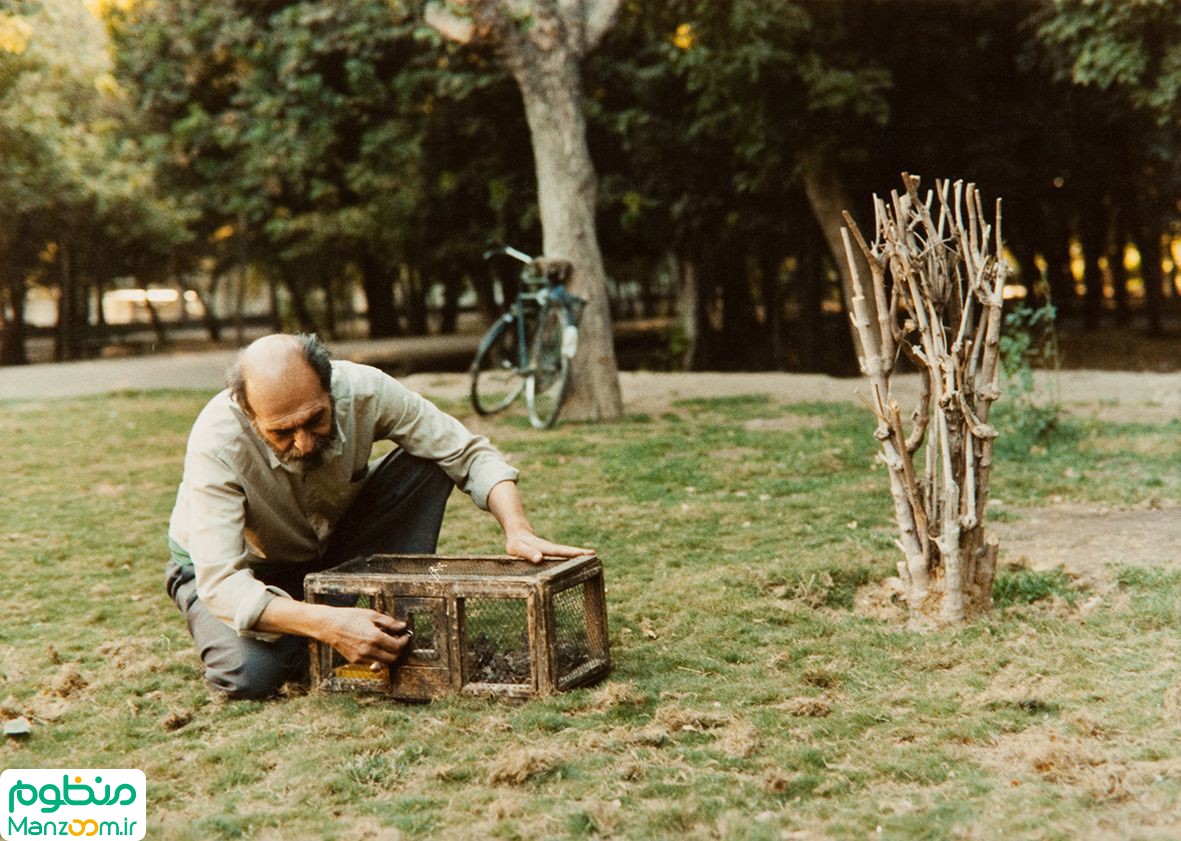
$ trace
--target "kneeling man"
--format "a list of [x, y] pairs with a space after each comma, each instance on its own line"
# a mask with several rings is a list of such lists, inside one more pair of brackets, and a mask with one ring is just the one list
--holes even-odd
[[[350, 662], [394, 664], [407, 640], [404, 624], [374, 610], [306, 604], [303, 600], [303, 576], [369, 553], [434, 553], [447, 499], [455, 484], [496, 517], [504, 532], [507, 553], [536, 562], [544, 556], [573, 557], [591, 550], [552, 543], [535, 535], [525, 516], [516, 489], [517, 472], [484, 437], [472, 434], [457, 420], [375, 368], [331, 359], [328, 350], [313, 336], [270, 335], [244, 349], [228, 375], [228, 388], [213, 398], [198, 416], [188, 440], [183, 477], [170, 523], [166, 587], [183, 614], [205, 667], [205, 681], [215, 689], [237, 698], [265, 698], [285, 682], [306, 675], [309, 636], [334, 647]], [[368, 462], [377, 440], [392, 440], [398, 448], [373, 465]]]

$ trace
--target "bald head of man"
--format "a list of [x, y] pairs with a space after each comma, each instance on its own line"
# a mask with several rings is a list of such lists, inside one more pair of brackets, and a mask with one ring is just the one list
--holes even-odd
[[289, 335], [273, 334], [258, 339], [240, 353], [227, 378], [232, 397], [250, 418], [257, 433], [283, 463], [314, 467], [321, 463], [324, 449], [334, 439], [334, 404], [331, 394], [331, 366], [329, 353], [314, 335]]

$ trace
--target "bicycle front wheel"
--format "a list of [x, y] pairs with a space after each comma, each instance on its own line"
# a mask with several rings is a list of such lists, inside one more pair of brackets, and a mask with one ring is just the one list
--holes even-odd
[[518, 364], [517, 326], [515, 318], [502, 318], [487, 332], [481, 342], [470, 369], [471, 379], [470, 395], [473, 408], [482, 416], [501, 411], [510, 405], [520, 394], [525, 384], [525, 378]]
[[567, 391], [571, 374], [571, 360], [576, 340], [576, 329], [567, 310], [563, 307], [552, 306], [544, 309], [532, 343], [529, 374], [525, 385], [526, 399], [532, 426], [539, 429], [551, 427], [556, 420]]

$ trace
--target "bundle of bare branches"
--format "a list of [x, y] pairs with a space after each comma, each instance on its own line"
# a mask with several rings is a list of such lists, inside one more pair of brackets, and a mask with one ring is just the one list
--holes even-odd
[[[998, 545], [984, 530], [995, 430], [988, 422], [991, 405], [999, 396], [999, 344], [1006, 265], [1003, 257], [1000, 199], [996, 202], [995, 225], [987, 220], [979, 192], [973, 184], [940, 182], [920, 200], [919, 179], [903, 172], [904, 194], [892, 192], [889, 203], [875, 196], [875, 239], [868, 244], [847, 211], [842, 235], [853, 280], [852, 319], [860, 341], [862, 371], [870, 379], [870, 405], [878, 421], [875, 436], [882, 444], [881, 459], [888, 467], [903, 560], [897, 564], [913, 627], [959, 623], [990, 608]], [[921, 374], [922, 390], [907, 433], [890, 385], [900, 353], [908, 357]], [[849, 232], [869, 266], [872, 287], [867, 298]]]

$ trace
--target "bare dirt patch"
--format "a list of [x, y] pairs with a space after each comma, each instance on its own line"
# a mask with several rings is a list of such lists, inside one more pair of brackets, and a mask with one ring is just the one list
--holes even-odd
[[[865, 412], [868, 426], [872, 421], [858, 393], [865, 394], [868, 386], [864, 378], [837, 378], [824, 375], [771, 372], [753, 373], [660, 373], [639, 371], [619, 373], [625, 412], [658, 415], [670, 411], [676, 401], [766, 394], [774, 406], [813, 402], [845, 403]], [[1181, 372], [1157, 373], [1114, 371], [1076, 370], [1035, 373], [1038, 392], [1058, 399], [1068, 414], [1111, 422], [1165, 423], [1181, 417]], [[403, 378], [403, 383], [431, 397], [465, 403], [471, 383], [465, 374], [416, 374]], [[762, 418], [748, 421], [752, 428], [799, 429], [821, 422], [807, 417], [787, 416], [783, 418]], [[894, 386], [898, 402], [907, 410], [917, 398], [919, 381], [916, 375], [896, 376]], [[478, 427], [475, 414], [465, 414], [465, 421]]]
[[[1174, 503], [1158, 504], [1150, 501], [1137, 506], [1120, 506], [1067, 503], [1035, 508], [1011, 509], [1014, 519], [989, 523], [989, 528], [1000, 540], [1000, 561], [1003, 567], [1026, 568], [1041, 571], [1060, 569], [1072, 578], [1079, 589], [1094, 595], [1076, 607], [1084, 613], [1114, 590], [1116, 570], [1121, 566], [1172, 567], [1181, 565], [1181, 529], [1176, 526], [1181, 507]], [[854, 598], [854, 609], [858, 614], [892, 623], [904, 622], [907, 615], [899, 579], [889, 578], [859, 587]], [[1073, 610], [1062, 603], [1061, 610], [1068, 613]]]
[[1048, 727], [1033, 727], [1018, 733], [1001, 734], [992, 745], [974, 751], [976, 760], [997, 773], [1000, 778], [1009, 779], [1018, 784], [1024, 779], [1037, 778], [1082, 790], [1090, 799], [1098, 801], [1120, 801], [1130, 796], [1127, 784], [1129, 769], [1124, 763], [1106, 755], [1101, 745], [1096, 742], [1058, 733]]
[[1176, 523], [1181, 509], [1176, 505], [1124, 507], [1065, 503], [1049, 507], [1020, 509], [1018, 519], [990, 525], [1000, 540], [1002, 563], [1027, 565], [1036, 570], [1062, 569], [1099, 589], [1105, 589], [1112, 579], [1112, 570], [1120, 565], [1175, 566], [1181, 563], [1181, 530]]
[[799, 415], [784, 415], [780, 417], [768, 418], [757, 418], [748, 420], [743, 423], [744, 430], [752, 431], [762, 431], [785, 432], [820, 428], [823, 424], [823, 419], [819, 417]]

